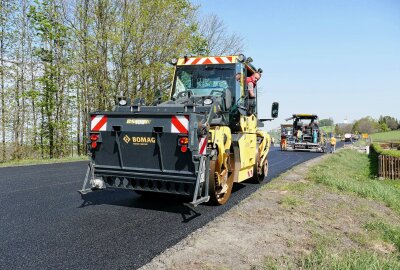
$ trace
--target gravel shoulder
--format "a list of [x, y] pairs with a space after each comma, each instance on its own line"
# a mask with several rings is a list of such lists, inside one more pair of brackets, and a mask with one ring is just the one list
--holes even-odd
[[141, 270], [160, 269], [241, 269], [299, 268], [303, 258], [314, 251], [317, 246], [323, 245], [328, 247], [333, 253], [348, 249], [365, 250], [371, 250], [380, 254], [390, 254], [396, 252], [396, 248], [392, 245], [367, 232], [364, 224], [372, 220], [378, 219], [393, 224], [400, 224], [400, 217], [394, 211], [382, 204], [374, 201], [361, 198], [351, 194], [338, 192], [309, 180], [307, 176], [309, 169], [330, 155], [324, 155], [297, 166], [273, 180], [236, 206], [153, 259], [150, 263], [142, 267]]

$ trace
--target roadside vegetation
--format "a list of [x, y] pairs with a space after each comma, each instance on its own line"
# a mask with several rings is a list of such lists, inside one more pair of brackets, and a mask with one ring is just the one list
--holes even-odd
[[115, 104], [116, 98], [121, 95], [133, 100], [139, 97], [145, 99], [146, 104], [151, 104], [155, 99], [167, 97], [172, 75], [171, 60], [177, 56], [192, 55], [224, 55], [241, 53], [245, 45], [244, 40], [238, 33], [230, 32], [223, 21], [215, 14], [206, 14], [202, 17], [198, 11], [199, 5], [186, 0], [142, 1], [101, 1], [29, 0], [19, 1], [1, 0], [0, 6], [0, 162], [37, 157], [54, 159], [70, 155], [80, 155], [85, 154], [87, 125], [90, 111], [110, 110]]
[[270, 182], [238, 205], [157, 258], [143, 269], [239, 269], [355, 269], [400, 269], [400, 181], [380, 180], [371, 175], [369, 156], [350, 149], [342, 149], [333, 155], [328, 154], [295, 167]]
[[88, 158], [86, 155], [78, 156], [53, 159], [48, 159], [50, 158], [44, 159], [27, 159], [13, 160], [1, 163], [0, 164], [0, 168], [3, 167], [21, 166], [30, 165], [42, 164], [59, 163], [69, 162], [82, 161], [88, 160]]
[[371, 134], [370, 137], [374, 140], [372, 141], [376, 141], [395, 142], [400, 142], [400, 130], [393, 130], [395, 131], [382, 132]]
[[351, 150], [345, 150], [343, 151], [339, 151], [336, 155], [332, 155], [329, 159], [311, 169], [309, 177], [317, 183], [328, 186], [338, 191], [349, 192], [353, 193], [361, 197], [375, 200], [383, 202], [389, 207], [400, 213], [400, 189], [398, 189], [398, 180], [394, 180], [378, 181], [371, 173], [370, 169], [371, 167], [368, 156]]
[[400, 269], [400, 180], [379, 180], [370, 174], [370, 161], [367, 155], [351, 150], [341, 150], [309, 169], [306, 179], [299, 182], [288, 182], [283, 179], [272, 183], [271, 187], [266, 186], [266, 188], [280, 189], [285, 195], [280, 201], [282, 207], [286, 210], [299, 211], [306, 220], [304, 227], [310, 234], [309, 238], [303, 244], [310, 247], [306, 252], [301, 252], [293, 258], [287, 256], [279, 257], [267, 256], [263, 265], [263, 269]]

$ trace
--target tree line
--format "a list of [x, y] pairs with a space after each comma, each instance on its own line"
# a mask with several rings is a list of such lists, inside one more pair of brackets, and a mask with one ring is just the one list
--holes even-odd
[[30, 157], [37, 158], [58, 158], [75, 154], [80, 155], [85, 154], [88, 118], [89, 112], [99, 110], [111, 110], [119, 94], [132, 99], [140, 97], [150, 102], [158, 95], [167, 95], [172, 77], [172, 69], [169, 63], [172, 58], [185, 55], [228, 54], [235, 54], [243, 50], [244, 43], [242, 37], [235, 33], [229, 33], [223, 22], [215, 13], [200, 17], [198, 13], [198, 7], [187, 0], [0, 0], [0, 127], [1, 131], [0, 162]]
[[[400, 121], [392, 116], [380, 116], [379, 119], [375, 119], [369, 116], [358, 119], [352, 123], [344, 123], [335, 125], [335, 133], [338, 134], [352, 133], [355, 134], [367, 133], [369, 134], [379, 132], [385, 132], [393, 130], [397, 130], [400, 129]], [[333, 120], [331, 125], [333, 125]]]

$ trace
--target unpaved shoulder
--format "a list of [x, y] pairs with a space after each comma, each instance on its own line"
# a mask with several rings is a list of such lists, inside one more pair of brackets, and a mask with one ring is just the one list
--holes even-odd
[[[360, 245], [352, 239], [362, 233], [362, 224], [368, 217], [365, 212], [377, 208], [387, 218], [400, 223], [400, 219], [385, 207], [374, 202], [348, 195], [335, 193], [324, 187], [316, 185], [307, 180], [307, 175], [309, 168], [328, 156], [326, 155], [301, 164], [266, 185], [238, 205], [205, 226], [197, 230], [177, 244], [156, 257], [148, 264], [142, 267], [143, 270], [158, 269], [263, 269], [266, 261], [272, 259], [284, 268], [287, 258], [296, 258], [310, 252], [314, 248], [316, 236], [321, 235], [335, 238], [335, 242], [343, 248]], [[383, 243], [372, 243], [379, 249], [390, 249], [390, 247], [382, 247]], [[358, 214], [357, 207], [365, 210], [362, 216]]]

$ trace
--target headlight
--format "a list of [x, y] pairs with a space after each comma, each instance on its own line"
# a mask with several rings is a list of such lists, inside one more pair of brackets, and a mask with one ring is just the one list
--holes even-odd
[[123, 99], [122, 98], [119, 102], [120, 107], [121, 106], [125, 106], [127, 103], [127, 101]]
[[213, 100], [208, 98], [206, 99], [205, 99], [203, 103], [205, 104], [203, 105], [211, 105], [213, 101], [211, 101]]
[[239, 62], [244, 62], [246, 58], [244, 55], [245, 54], [239, 54], [238, 57]]

